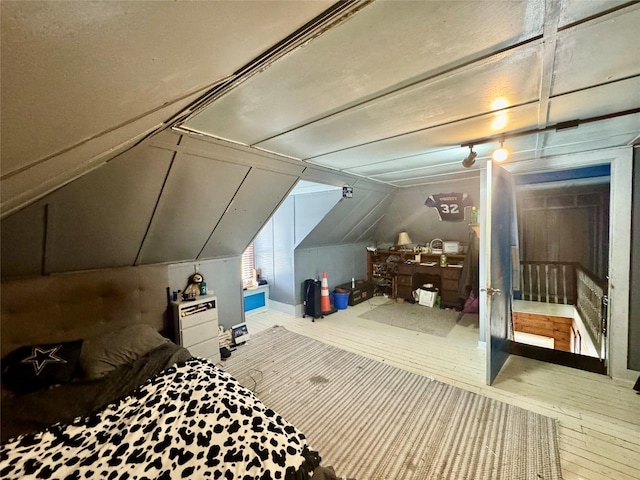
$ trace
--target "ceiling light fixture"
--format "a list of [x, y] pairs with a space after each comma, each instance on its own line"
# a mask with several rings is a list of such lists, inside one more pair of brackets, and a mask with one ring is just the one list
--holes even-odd
[[464, 147], [471, 148], [474, 146], [500, 141], [502, 143], [507, 139], [539, 134], [553, 131], [557, 132], [561, 132], [568, 129], [572, 129], [582, 125], [640, 113], [640, 106], [632, 109], [581, 119], [576, 119], [553, 124], [540, 128], [534, 128], [525, 130], [508, 132], [502, 133], [498, 135], [474, 139], [459, 146]]
[[500, 148], [494, 151], [492, 155], [493, 160], [497, 162], [502, 162], [507, 159], [508, 155], [508, 152], [503, 146], [504, 141], [502, 139], [500, 142]]
[[473, 151], [473, 145], [469, 146], [470, 151], [467, 157], [463, 160], [462, 164], [465, 168], [469, 168], [475, 164], [475, 160], [477, 156], [477, 153]]

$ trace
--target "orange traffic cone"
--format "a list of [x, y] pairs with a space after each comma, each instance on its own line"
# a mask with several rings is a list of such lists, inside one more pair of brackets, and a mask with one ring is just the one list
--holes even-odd
[[321, 311], [324, 313], [331, 312], [330, 298], [329, 295], [328, 281], [326, 272], [323, 272], [322, 276], [321, 287]]

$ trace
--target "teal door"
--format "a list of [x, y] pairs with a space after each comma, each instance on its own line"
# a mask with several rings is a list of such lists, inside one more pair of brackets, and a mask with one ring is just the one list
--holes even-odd
[[508, 172], [493, 161], [489, 161], [487, 165], [487, 208], [486, 217], [487, 227], [485, 235], [489, 241], [485, 243], [485, 253], [487, 264], [487, 315], [488, 319], [487, 328], [487, 385], [492, 384], [509, 356], [509, 349], [512, 332], [511, 301], [511, 251], [515, 210], [515, 198], [512, 178]]

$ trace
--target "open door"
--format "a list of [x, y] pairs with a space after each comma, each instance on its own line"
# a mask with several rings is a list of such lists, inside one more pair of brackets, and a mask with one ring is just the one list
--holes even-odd
[[487, 164], [487, 170], [486, 237], [489, 241], [485, 243], [485, 256], [487, 263], [487, 315], [488, 319], [487, 328], [487, 384], [491, 385], [509, 356], [510, 341], [512, 333], [511, 300], [511, 251], [513, 231], [513, 221], [515, 213], [513, 181], [510, 174], [504, 169], [490, 160]]

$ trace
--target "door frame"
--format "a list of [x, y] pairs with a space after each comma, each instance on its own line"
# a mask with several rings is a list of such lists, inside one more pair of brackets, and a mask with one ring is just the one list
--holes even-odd
[[[608, 315], [609, 335], [607, 339], [607, 347], [609, 354], [607, 365], [607, 374], [614, 378], [632, 381], [637, 379], [638, 372], [627, 368], [628, 354], [630, 279], [632, 177], [633, 147], [629, 146], [568, 155], [561, 155], [518, 162], [510, 164], [507, 160], [502, 166], [513, 174], [552, 171], [595, 165], [610, 164], [610, 184], [609, 275], [609, 308]], [[479, 347], [486, 350], [487, 320], [488, 313], [486, 308], [487, 268], [486, 261], [481, 255], [479, 265]], [[487, 171], [486, 163], [480, 172], [480, 240], [479, 251], [483, 251], [488, 241], [487, 237], [486, 220], [483, 215], [487, 207]]]

